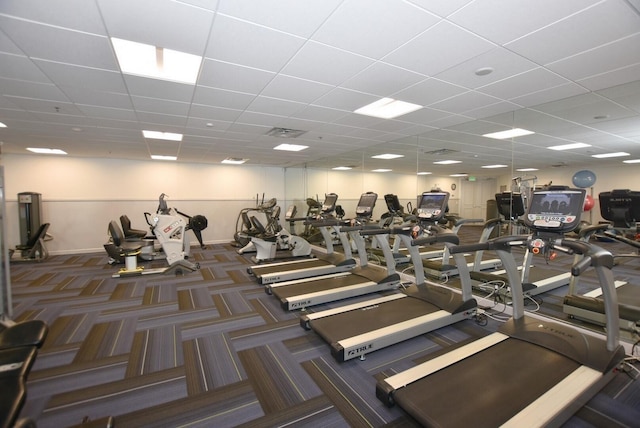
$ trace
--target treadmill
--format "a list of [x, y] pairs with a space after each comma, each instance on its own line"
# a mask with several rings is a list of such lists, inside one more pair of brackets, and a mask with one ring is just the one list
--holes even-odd
[[[264, 264], [256, 265], [248, 268], [247, 272], [255, 277], [259, 284], [266, 285], [281, 281], [287, 281], [321, 275], [348, 271], [356, 267], [356, 262], [352, 256], [350, 244], [344, 235], [339, 232], [340, 221], [332, 215], [336, 207], [338, 195], [334, 193], [325, 194], [325, 201], [323, 202], [319, 219], [308, 219], [307, 222], [318, 228], [322, 235], [326, 246], [326, 254], [321, 254], [312, 258]], [[332, 230], [336, 232], [341, 242], [344, 254], [334, 253]]]
[[[451, 262], [451, 255], [445, 246], [441, 260], [429, 259], [423, 259], [422, 264], [426, 275], [439, 280], [446, 280], [451, 277], [458, 275], [458, 270], [455, 264]], [[483, 251], [478, 251], [471, 262], [467, 263], [467, 267], [473, 271], [494, 270], [502, 267], [501, 261], [497, 258], [487, 259], [483, 259]], [[495, 226], [490, 221], [484, 224], [479, 241], [482, 242], [488, 240]], [[459, 219], [453, 223], [453, 230], [458, 231], [462, 225], [470, 223], [477, 223], [482, 220], [477, 219]], [[420, 204], [425, 202], [424, 195], [430, 192], [425, 192], [422, 199], [418, 201], [418, 211], [422, 208]]]
[[[356, 210], [356, 219], [345, 221], [355, 226], [340, 226], [340, 235], [348, 235], [356, 246], [359, 256], [359, 266], [348, 272], [337, 273], [292, 281], [287, 281], [267, 284], [265, 290], [268, 294], [272, 294], [279, 299], [284, 310], [304, 309], [311, 306], [380, 291], [393, 290], [400, 285], [400, 276], [395, 271], [395, 265], [389, 264], [385, 268], [368, 264], [364, 238], [360, 232], [367, 228], [379, 230], [378, 226], [368, 225], [377, 199], [377, 193], [368, 192], [361, 195]], [[384, 245], [384, 241], [388, 237], [381, 235], [373, 235], [380, 245]], [[385, 257], [392, 258], [389, 250]]]
[[[402, 227], [392, 227], [387, 233], [395, 234], [410, 251], [415, 270], [415, 285], [401, 292], [329, 310], [303, 315], [300, 320], [301, 326], [306, 329], [312, 329], [330, 344], [332, 354], [340, 363], [357, 357], [364, 361], [366, 354], [474, 316], [476, 312], [477, 302], [472, 297], [471, 287], [462, 288], [462, 293], [433, 283], [426, 283], [418, 245], [440, 242], [446, 245], [458, 244], [459, 240], [458, 236], [450, 230], [439, 227], [437, 223], [443, 217], [449, 194], [445, 192], [433, 193], [424, 193], [433, 202], [437, 200], [438, 204], [429, 204], [429, 208], [422, 208], [418, 215], [421, 220], [418, 224]], [[412, 240], [412, 236], [419, 236], [424, 229], [429, 235]], [[363, 233], [376, 233], [376, 231], [364, 231]]]
[[[625, 189], [599, 193], [601, 216], [612, 223], [590, 226], [606, 237], [626, 244], [640, 252], [640, 242], [626, 238], [620, 233], [614, 231], [629, 230], [636, 232], [638, 228], [637, 224], [640, 219], [640, 191], [632, 191]], [[604, 303], [601, 297], [601, 289], [596, 289], [584, 295], [576, 295], [576, 285], [573, 281], [563, 302], [563, 309], [566, 314], [578, 319], [602, 326], [606, 326], [606, 319], [604, 311]], [[619, 322], [622, 333], [631, 337], [640, 330], [640, 286], [616, 280], [616, 291], [619, 303]], [[636, 253], [633, 257], [639, 257]]]
[[[534, 249], [526, 248], [521, 269], [521, 282], [524, 293], [528, 296], [534, 296], [569, 284], [571, 277], [571, 272], [565, 272], [550, 276], [541, 268], [532, 270], [533, 260], [533, 256], [539, 253]], [[523, 195], [518, 192], [503, 192], [495, 195], [499, 213], [511, 222], [519, 222], [519, 218], [525, 214], [525, 207]], [[470, 272], [471, 279], [482, 282], [489, 282], [501, 280], [509, 284], [505, 269], [491, 272], [484, 272], [474, 271]], [[561, 201], [555, 204], [549, 203], [548, 214], [563, 215], [566, 209]], [[498, 291], [507, 297], [510, 297], [510, 287]], [[550, 189], [566, 189], [566, 186], [551, 186]]]
[[[426, 362], [377, 382], [376, 396], [389, 406], [397, 404], [424, 426], [520, 427], [560, 425], [611, 380], [617, 367], [625, 358], [624, 348], [619, 344], [617, 305], [612, 273], [613, 255], [597, 246], [581, 241], [562, 237], [562, 233], [572, 230], [578, 225], [586, 192], [583, 188], [556, 191], [534, 191], [525, 223], [538, 232], [537, 237], [523, 235], [497, 237], [485, 243], [458, 246], [452, 249], [464, 281], [471, 280], [460, 252], [480, 249], [495, 250], [506, 268], [512, 285], [513, 301], [513, 317], [494, 333], [453, 349]], [[578, 276], [591, 267], [595, 270], [604, 293], [608, 325], [606, 338], [579, 330], [569, 325], [525, 314], [523, 294], [515, 260], [510, 249], [525, 246], [543, 252], [556, 250], [583, 254], [584, 258], [572, 267], [572, 274]], [[548, 214], [543, 207], [543, 202], [563, 199], [570, 207], [564, 215]]]

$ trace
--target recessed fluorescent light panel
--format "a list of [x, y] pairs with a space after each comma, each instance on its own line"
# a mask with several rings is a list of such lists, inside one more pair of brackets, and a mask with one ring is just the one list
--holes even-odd
[[372, 172], [390, 172], [393, 170], [389, 169], [376, 169], [372, 170]]
[[432, 172], [418, 172], [417, 175], [428, 175], [432, 174]]
[[441, 161], [437, 161], [433, 162], [434, 164], [445, 165], [453, 164], [462, 163], [462, 161], [454, 160], [443, 160]]
[[455, 174], [450, 174], [450, 177], [465, 177], [469, 174], [463, 173], [459, 173]]
[[156, 155], [151, 155], [151, 159], [156, 160], [174, 161], [178, 160], [176, 156]]
[[68, 154], [66, 152], [60, 149], [40, 148], [27, 148], [27, 150], [33, 152], [33, 153], [44, 154], [49, 154], [64, 155]]
[[281, 144], [275, 147], [274, 146], [274, 150], [291, 151], [300, 151], [308, 148], [308, 146], [291, 144]]
[[640, 163], [640, 159], [635, 159], [631, 160], [624, 160], [623, 163], [627, 163], [631, 164], [636, 163]]
[[0, 128], [6, 128], [7, 126], [7, 125], [1, 122], [0, 123]]
[[221, 163], [226, 164], [232, 164], [236, 165], [243, 164], [249, 159], [239, 158], [227, 158], [223, 160], [222, 159]]
[[592, 157], [597, 158], [610, 158], [619, 157], [630, 156], [630, 154], [625, 152], [614, 152], [612, 153], [608, 153], [602, 154], [592, 155]]
[[380, 154], [382, 155], [378, 155], [372, 156], [372, 158], [379, 159], [383, 159], [387, 160], [399, 158], [404, 157], [404, 155], [394, 154]]
[[495, 139], [507, 139], [522, 136], [534, 134], [535, 132], [519, 128], [514, 128], [509, 130], [491, 133], [485, 134], [482, 136]]
[[125, 40], [111, 37], [111, 39], [118, 62], [123, 73], [145, 77], [190, 84], [195, 84], [203, 57], [173, 50]]
[[388, 98], [383, 98], [379, 100], [356, 110], [354, 112], [358, 114], [387, 119], [391, 119], [420, 109], [422, 106]]
[[539, 169], [535, 168], [519, 168], [521, 169], [516, 169], [516, 171], [521, 172], [529, 172], [536, 171]]
[[332, 168], [332, 170], [341, 171], [351, 170], [353, 168], [346, 166], [338, 166], [340, 167], [336, 167]]
[[582, 148], [591, 147], [591, 145], [584, 143], [574, 143], [570, 144], [562, 145], [548, 147], [548, 149], [560, 151], [567, 150]]
[[182, 134], [166, 132], [143, 130], [142, 133], [145, 138], [154, 139], [166, 140], [173, 141], [182, 141], [183, 136]]
[[481, 168], [490, 169], [503, 168], [508, 167], [508, 165], [498, 164], [494, 164], [496, 165], [489, 165], [481, 166]]

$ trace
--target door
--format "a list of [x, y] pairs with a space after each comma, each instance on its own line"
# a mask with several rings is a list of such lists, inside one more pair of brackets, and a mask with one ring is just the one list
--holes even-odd
[[489, 180], [472, 181], [461, 180], [460, 210], [460, 214], [462, 218], [486, 219], [486, 214], [487, 200], [494, 200], [496, 191], [496, 179], [487, 179]]

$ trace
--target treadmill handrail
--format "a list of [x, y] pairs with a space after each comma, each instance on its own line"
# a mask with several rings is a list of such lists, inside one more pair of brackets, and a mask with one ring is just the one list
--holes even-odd
[[508, 236], [503, 236], [491, 239], [485, 242], [458, 245], [451, 247], [451, 254], [459, 253], [490, 250], [498, 250], [500, 249], [508, 251], [515, 246], [524, 245], [529, 238], [529, 235], [512, 235]]

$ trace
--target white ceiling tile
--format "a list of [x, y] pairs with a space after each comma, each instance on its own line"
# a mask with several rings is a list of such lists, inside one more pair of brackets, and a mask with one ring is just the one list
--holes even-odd
[[495, 45], [467, 31], [450, 23], [443, 21], [430, 28], [420, 35], [383, 58], [385, 62], [419, 73], [429, 76], [433, 76], [467, 60], [471, 57], [479, 55], [492, 49]]
[[111, 119], [125, 121], [137, 122], [137, 117], [134, 110], [130, 109], [114, 108], [109, 108], [100, 106], [88, 105], [77, 105], [78, 109], [88, 116], [91, 117], [103, 119]]
[[137, 112], [136, 115], [141, 125], [142, 129], [181, 133], [186, 125], [186, 116], [166, 115], [155, 113], [141, 112]]
[[297, 118], [310, 120], [314, 120], [320, 122], [332, 122], [350, 113], [343, 110], [332, 109], [313, 105], [309, 105], [298, 111], [293, 114], [291, 118]]
[[288, 62], [304, 43], [305, 39], [267, 28], [224, 16], [217, 16], [207, 47], [206, 57], [217, 60], [277, 72]]
[[80, 88], [76, 86], [60, 86], [60, 90], [66, 95], [69, 100], [75, 104], [93, 105], [103, 107], [133, 110], [130, 97], [128, 94], [108, 92], [100, 92], [84, 88]]
[[[36, 58], [110, 70], [117, 70], [117, 64], [110, 43], [106, 37], [29, 22], [12, 19], [0, 15], [0, 27], [14, 42], [17, 46], [31, 58]], [[48, 41], [43, 44], [43, 40]]]
[[[425, 76], [395, 67], [386, 63], [377, 62], [345, 82], [340, 86], [350, 89], [375, 95], [382, 97], [386, 97], [424, 80]], [[390, 74], [394, 76], [394, 79], [389, 79]]]
[[[58, 26], [95, 34], [106, 35], [100, 14], [95, 2], [84, 0], [47, 0], [36, 5], [31, 1], [4, 1], [0, 2], [0, 14], [13, 16], [27, 20], [39, 22], [44, 22], [50, 25]], [[70, 9], [74, 13], [69, 13]]]
[[193, 96], [194, 86], [186, 84], [161, 80], [128, 75], [124, 75], [124, 79], [129, 92], [133, 96], [140, 96], [144, 97], [157, 98], [160, 93], [166, 99], [181, 102], [190, 102]]
[[455, 85], [434, 78], [430, 78], [423, 81], [398, 92], [392, 95], [394, 98], [420, 105], [427, 106], [462, 93], [468, 91], [465, 88]]
[[303, 108], [305, 104], [279, 99], [260, 96], [255, 98], [246, 110], [250, 112], [264, 113], [273, 115], [284, 116], [288, 116]]
[[607, 88], [612, 86], [616, 86], [635, 81], [640, 74], [640, 62], [632, 65], [592, 76], [577, 80], [579, 84], [590, 90], [595, 91]]
[[59, 90], [56, 86], [49, 84], [41, 83], [0, 78], [0, 93], [5, 96], [9, 97], [13, 97], [17, 99], [38, 99], [47, 100], [55, 102], [68, 102], [70, 101], [63, 92]]
[[638, 32], [640, 28], [640, 16], [630, 12], [628, 5], [621, 1], [607, 1], [602, 2], [541, 29], [505, 45], [510, 49], [542, 65], [548, 64], [612, 42]]
[[197, 55], [203, 55], [214, 16], [212, 12], [176, 1], [164, 0], [97, 0], [110, 37], [115, 37]]
[[494, 83], [479, 88], [478, 91], [499, 98], [508, 100], [532, 93], [560, 86], [569, 83], [566, 79], [543, 68], [536, 68], [504, 79]]
[[336, 88], [314, 102], [314, 105], [351, 112], [376, 100], [378, 98], [371, 95], [349, 90], [342, 88]]
[[273, 127], [276, 122], [280, 120], [283, 116], [277, 116], [277, 115], [255, 112], [244, 112], [237, 118], [236, 123], [254, 124], [258, 126], [262, 126]]
[[[534, 63], [501, 47], [496, 47], [485, 53], [474, 57], [435, 76], [438, 79], [468, 88], [472, 89], [476, 89], [506, 78], [537, 68], [538, 66]], [[475, 71], [486, 67], [494, 69], [492, 72], [486, 75], [476, 75]]]
[[411, 123], [418, 124], [424, 124], [422, 125], [432, 124], [433, 122], [450, 116], [450, 113], [440, 110], [429, 108], [423, 108], [416, 111], [409, 113], [398, 118], [399, 120]]
[[264, 88], [273, 78], [275, 74], [271, 72], [236, 65], [213, 60], [205, 59], [201, 71], [198, 84], [210, 87], [252, 94], [259, 94]]
[[570, 83], [538, 91], [510, 99], [513, 102], [524, 107], [532, 107], [536, 105], [563, 98], [578, 95], [588, 91], [583, 87], [574, 83]]
[[[356, 55], [314, 42], [308, 42], [302, 48], [288, 64], [281, 71], [282, 73], [304, 79], [315, 81], [332, 85], [339, 85], [351, 77], [368, 67], [373, 61], [364, 57]], [[330, 64], [340, 64], [340, 67], [331, 67]]]
[[242, 113], [242, 110], [229, 109], [225, 108], [196, 104], [191, 104], [190, 117], [202, 118], [208, 120], [217, 120], [231, 122], [235, 121]]
[[220, 0], [218, 8], [219, 13], [232, 16], [303, 37], [310, 37], [317, 29], [333, 12], [343, 0], [325, 0], [318, 2], [301, 2], [297, 0], [262, 0], [258, 2], [251, 0]]
[[[313, 34], [312, 39], [322, 43], [372, 58], [379, 59], [393, 50], [422, 32], [439, 21], [439, 18], [400, 0], [347, 0], [340, 5], [338, 12], [330, 16], [317, 31]], [[352, 37], [344, 37], [345, 34], [352, 34]]]
[[[547, 66], [550, 70], [558, 73], [571, 80], [580, 80], [592, 76], [601, 75], [610, 70], [615, 70], [630, 66], [636, 66], [640, 61], [640, 33], [617, 41], [562, 60], [557, 61]], [[612, 82], [612, 85], [627, 82]], [[640, 23], [638, 28], [640, 31]]]
[[501, 45], [547, 26], [575, 12], [598, 2], [600, 0], [566, 0], [559, 2], [552, 0], [538, 0], [534, 1], [520, 0], [484, 0], [472, 2], [449, 17], [451, 21], [481, 36]]
[[127, 91], [122, 76], [118, 71], [92, 68], [73, 65], [43, 60], [33, 60], [34, 64], [41, 69], [52, 82], [59, 86], [77, 86], [90, 89], [96, 91], [116, 92], [125, 94]]
[[422, 8], [438, 15], [442, 17], [447, 17], [455, 11], [463, 7], [467, 4], [472, 2], [475, 0], [409, 0], [409, 2], [414, 4]]
[[136, 112], [146, 112], [180, 116], [187, 116], [189, 112], [190, 104], [183, 102], [178, 102], [145, 97], [132, 96], [131, 99]]
[[244, 110], [251, 102], [255, 97], [255, 95], [249, 94], [241, 93], [203, 86], [200, 85], [196, 87], [193, 99], [193, 103], [199, 104], [233, 109]]
[[24, 52], [18, 48], [12, 40], [0, 29], [0, 52], [5, 53], [13, 54], [15, 55], [24, 56]]
[[17, 55], [0, 53], [0, 78], [23, 80], [44, 83], [52, 83], [43, 72], [28, 58], [21, 55]]
[[468, 91], [468, 92], [452, 97], [448, 99], [431, 105], [432, 108], [450, 112], [459, 112], [464, 113], [475, 109], [494, 104], [499, 101], [499, 99], [476, 91]]
[[283, 99], [305, 103], [310, 103], [332, 90], [334, 86], [279, 74], [264, 88], [261, 95], [270, 97]]

